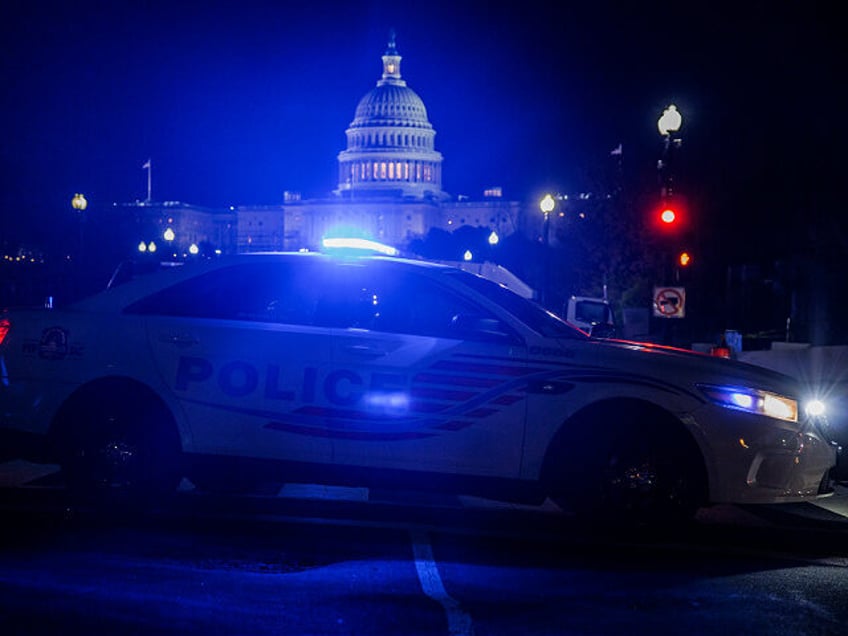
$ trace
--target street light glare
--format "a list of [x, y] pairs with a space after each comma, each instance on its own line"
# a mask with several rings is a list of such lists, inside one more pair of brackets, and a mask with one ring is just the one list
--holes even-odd
[[71, 203], [73, 208], [80, 211], [84, 211], [87, 207], [87, 201], [84, 195], [80, 193], [76, 193], [72, 199]]
[[680, 128], [682, 124], [682, 117], [676, 106], [672, 104], [667, 107], [657, 122], [658, 129], [661, 135], [665, 136], [673, 132], [677, 132]]
[[540, 208], [543, 213], [547, 215], [553, 210], [555, 206], [555, 202], [553, 198], [550, 194], [546, 194], [540, 202]]

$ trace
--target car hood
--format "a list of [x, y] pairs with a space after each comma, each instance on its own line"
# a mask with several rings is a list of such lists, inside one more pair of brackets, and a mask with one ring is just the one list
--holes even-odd
[[770, 391], [800, 398], [802, 391], [797, 381], [793, 378], [772, 370], [742, 362], [678, 348], [650, 343], [612, 339], [592, 339], [586, 342], [592, 356], [602, 365], [613, 365], [619, 368], [627, 368], [640, 373], [682, 385], [712, 384], [719, 385], [745, 386]]

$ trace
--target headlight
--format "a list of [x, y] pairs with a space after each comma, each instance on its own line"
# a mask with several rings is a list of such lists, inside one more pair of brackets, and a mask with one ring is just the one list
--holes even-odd
[[797, 422], [798, 418], [798, 403], [796, 399], [791, 398], [766, 391], [744, 387], [700, 385], [701, 391], [713, 402], [724, 407], [748, 412], [786, 421]]

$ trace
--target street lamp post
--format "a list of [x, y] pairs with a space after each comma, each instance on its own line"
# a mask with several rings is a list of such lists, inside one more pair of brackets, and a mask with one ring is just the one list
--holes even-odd
[[[675, 210], [675, 205], [672, 201], [674, 193], [674, 159], [676, 151], [682, 144], [682, 139], [677, 135], [682, 125], [682, 117], [676, 106], [671, 104], [664, 111], [657, 121], [657, 127], [660, 134], [663, 138], [663, 149], [661, 158], [658, 162], [658, 174], [660, 185], [660, 203], [663, 210], [661, 220], [669, 225], [679, 223]], [[663, 265], [662, 277], [667, 278], [666, 267], [671, 267], [671, 273], [675, 284], [679, 284], [679, 263], [674, 259], [675, 250], [673, 246], [665, 257], [668, 264]], [[672, 322], [670, 318], [665, 318], [663, 329], [663, 344], [673, 344]]]
[[88, 202], [84, 195], [80, 193], [76, 193], [71, 200], [72, 209], [78, 213], [79, 235], [78, 253], [75, 265], [73, 269], [75, 273], [75, 294], [82, 295], [86, 286], [84, 282], [83, 262], [85, 251], [85, 230], [86, 220], [85, 211], [88, 206]]
[[673, 160], [675, 151], [682, 144], [682, 140], [676, 136], [682, 125], [682, 116], [674, 104], [668, 106], [658, 120], [657, 125], [659, 131], [664, 140], [664, 144], [662, 157], [658, 163], [661, 189], [661, 196], [664, 200], [670, 198], [673, 193]]
[[549, 237], [550, 225], [550, 215], [555, 207], [555, 200], [550, 194], [546, 194], [540, 201], [540, 209], [544, 215], [543, 236], [545, 252], [545, 258], [543, 276], [543, 283], [541, 293], [541, 300], [543, 307], [548, 299], [550, 259], [549, 251], [550, 245]]
[[84, 195], [80, 193], [76, 193], [71, 200], [71, 204], [73, 209], [79, 212], [79, 232], [80, 236], [79, 241], [79, 248], [78, 261], [81, 263], [83, 257], [84, 247], [84, 233], [85, 215], [83, 214], [88, 205], [87, 200]]
[[174, 241], [176, 236], [174, 231], [171, 227], [167, 227], [163, 234], [163, 238], [168, 246], [169, 251], [172, 252], [174, 258], [176, 258], [176, 253], [172, 251]]

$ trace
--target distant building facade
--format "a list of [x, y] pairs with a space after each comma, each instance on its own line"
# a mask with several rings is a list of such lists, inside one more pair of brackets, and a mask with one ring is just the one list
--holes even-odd
[[178, 251], [205, 242], [224, 253], [231, 252], [319, 249], [323, 236], [353, 232], [402, 248], [414, 239], [424, 237], [432, 227], [452, 231], [464, 225], [490, 228], [501, 236], [527, 231], [522, 222], [522, 203], [503, 199], [500, 187], [486, 190], [482, 199], [454, 198], [442, 189], [442, 155], [435, 148], [436, 131], [429, 120], [424, 101], [403, 81], [400, 68], [401, 58], [392, 35], [382, 59], [382, 74], [375, 87], [361, 98], [346, 132], [347, 147], [338, 154], [338, 187], [325, 198], [303, 199], [296, 193], [286, 192], [280, 204], [235, 206], [226, 210], [215, 210], [178, 203], [165, 204], [145, 203], [138, 209], [152, 217], [143, 225], [159, 229], [159, 239], [168, 226], [173, 228], [175, 239], [167, 246]]

